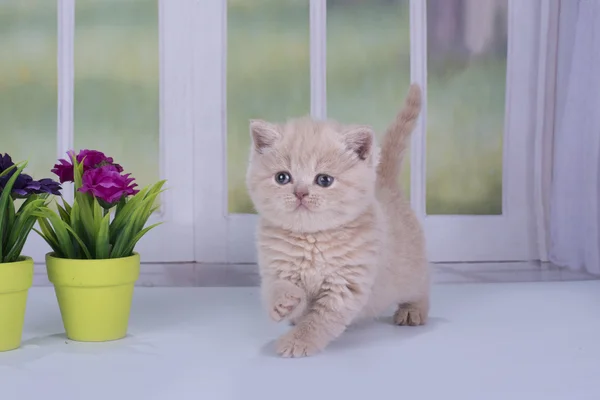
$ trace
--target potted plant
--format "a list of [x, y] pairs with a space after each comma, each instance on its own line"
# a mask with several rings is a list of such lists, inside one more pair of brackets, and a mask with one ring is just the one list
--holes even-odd
[[36, 212], [46, 210], [46, 199], [49, 194], [60, 195], [60, 185], [50, 179], [43, 179], [35, 182], [32, 177], [23, 173], [26, 162], [15, 165], [9, 154], [0, 154], [0, 351], [14, 350], [20, 346], [28, 292], [33, 280], [33, 260], [29, 257], [22, 255], [22, 249], [36, 221]]
[[59, 176], [59, 182], [74, 182], [75, 196], [72, 206], [63, 199], [62, 205], [57, 203], [57, 212], [46, 208], [37, 213], [41, 231], [37, 231], [54, 250], [46, 255], [48, 276], [54, 287], [67, 337], [73, 340], [92, 342], [116, 340], [126, 336], [135, 281], [139, 278], [140, 257], [134, 250], [136, 244], [145, 234], [160, 223], [145, 227], [150, 216], [159, 207], [154, 204], [161, 191], [165, 181], [160, 181], [141, 190], [137, 190], [133, 178], [128, 174], [123, 174], [123, 168], [101, 152], [93, 150], [83, 150], [76, 155], [69, 151], [70, 161], [61, 158], [51, 171]]

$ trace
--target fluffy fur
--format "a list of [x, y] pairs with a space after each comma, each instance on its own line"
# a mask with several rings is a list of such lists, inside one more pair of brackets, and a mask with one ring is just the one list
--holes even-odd
[[[250, 125], [253, 146], [247, 176], [248, 190], [260, 217], [257, 243], [264, 301], [270, 316], [276, 321], [288, 320], [295, 326], [278, 340], [277, 351], [283, 357], [298, 357], [311, 355], [322, 350], [354, 321], [378, 316], [393, 304], [398, 305], [393, 321], [399, 325], [420, 325], [426, 323], [429, 306], [429, 280], [422, 229], [408, 202], [402, 195], [398, 179], [403, 154], [421, 108], [421, 91], [418, 85], [412, 84], [405, 103], [384, 136], [381, 153], [376, 146], [373, 131], [367, 126], [344, 125], [333, 121], [316, 121], [306, 117], [278, 124], [255, 120]], [[318, 174], [326, 174], [334, 178], [332, 186], [324, 187], [315, 184]], [[289, 173], [289, 183], [279, 184], [275, 178], [282, 172]]]

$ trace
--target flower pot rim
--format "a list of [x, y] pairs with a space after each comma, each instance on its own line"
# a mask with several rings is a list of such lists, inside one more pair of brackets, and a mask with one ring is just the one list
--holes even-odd
[[120, 260], [124, 260], [136, 258], [139, 258], [139, 253], [133, 251], [132, 255], [125, 257], [116, 258], [94, 259], [74, 259], [68, 258], [56, 257], [54, 252], [46, 253], [46, 259], [50, 258], [55, 260], [59, 260], [62, 262], [76, 262], [78, 263], [83, 262], [92, 264], [95, 263], [104, 263], [112, 261]]
[[22, 259], [18, 261], [6, 263], [0, 263], [0, 293], [4, 294], [28, 290], [32, 286], [33, 280], [34, 261], [31, 257], [25, 256], [21, 256]]
[[0, 262], [0, 266], [5, 265], [15, 264], [20, 263], [26, 263], [33, 262], [33, 261], [32, 257], [23, 255], [20, 255], [18, 260], [17, 261], [9, 262]]
[[135, 253], [131, 256], [120, 258], [98, 259], [71, 259], [54, 257], [49, 252], [46, 256], [46, 268], [50, 282], [55, 286], [94, 287], [99, 287], [118, 286], [135, 282], [139, 277], [141, 263], [139, 254]]

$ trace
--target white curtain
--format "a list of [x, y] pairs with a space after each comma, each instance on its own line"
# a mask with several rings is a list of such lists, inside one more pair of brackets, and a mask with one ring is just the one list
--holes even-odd
[[600, 0], [570, 0], [561, 2], [563, 6], [576, 8], [573, 20], [574, 24], [560, 27], [568, 36], [568, 29], [572, 30], [572, 44], [568, 40], [561, 42], [562, 47], [572, 45], [570, 60], [561, 63], [565, 70], [559, 72], [557, 95], [564, 97], [556, 103], [563, 105], [557, 109], [558, 115], [554, 141], [553, 170], [550, 209], [550, 260], [556, 264], [579, 270], [585, 270], [594, 274], [600, 274]]

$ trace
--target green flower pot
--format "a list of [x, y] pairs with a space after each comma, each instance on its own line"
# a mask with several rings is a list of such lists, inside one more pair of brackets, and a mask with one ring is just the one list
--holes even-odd
[[48, 276], [54, 287], [67, 337], [72, 340], [86, 342], [99, 342], [116, 340], [126, 337], [135, 281], [139, 278], [140, 266], [140, 256], [136, 253], [129, 257], [113, 259], [89, 260], [66, 259], [53, 257], [51, 252], [46, 257]]
[[0, 263], [0, 351], [8, 351], [20, 348], [28, 293], [33, 281], [33, 274], [34, 264], [32, 259], [28, 257], [21, 257], [20, 261], [8, 263]]

